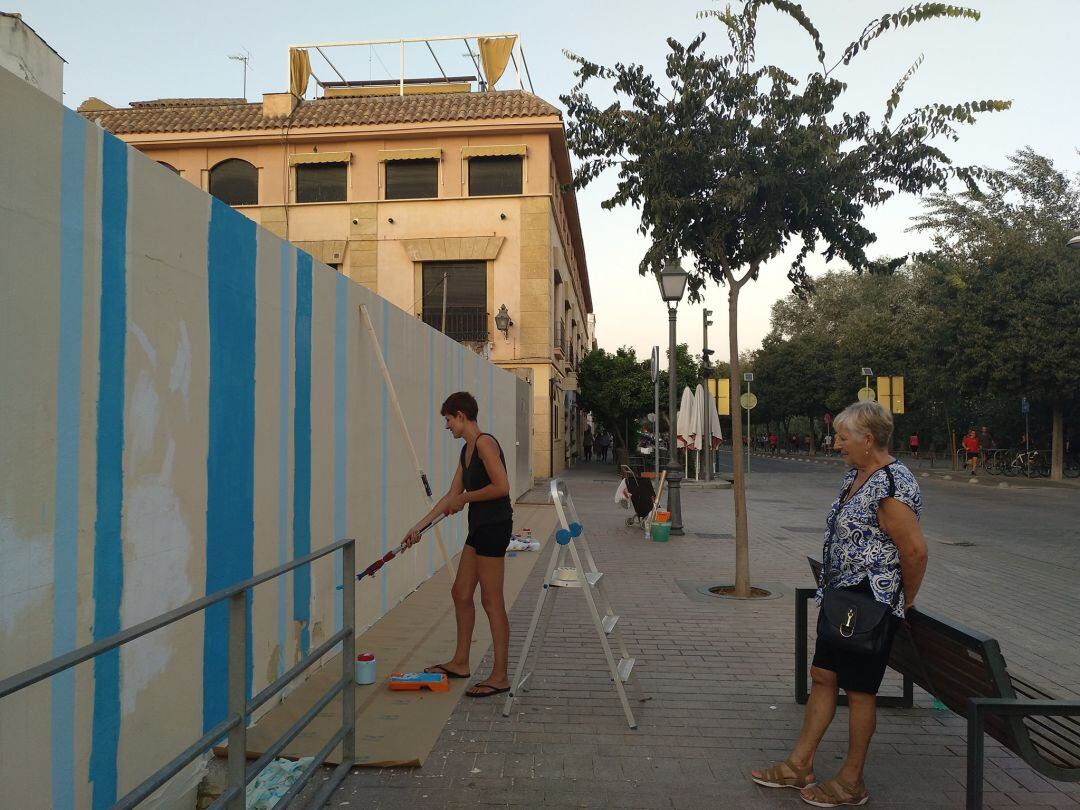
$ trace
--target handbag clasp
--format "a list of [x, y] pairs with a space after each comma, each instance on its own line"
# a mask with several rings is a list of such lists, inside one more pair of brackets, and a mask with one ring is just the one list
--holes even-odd
[[848, 609], [844, 623], [839, 628], [841, 635], [846, 638], [850, 638], [853, 634], [855, 629], [854, 622], [855, 610], [853, 607]]

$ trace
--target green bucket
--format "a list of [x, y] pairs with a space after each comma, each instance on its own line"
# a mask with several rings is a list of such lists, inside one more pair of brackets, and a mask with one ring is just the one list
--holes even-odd
[[661, 523], [653, 523], [651, 527], [651, 535], [654, 542], [668, 542], [670, 537], [671, 523], [669, 522], [665, 522]]

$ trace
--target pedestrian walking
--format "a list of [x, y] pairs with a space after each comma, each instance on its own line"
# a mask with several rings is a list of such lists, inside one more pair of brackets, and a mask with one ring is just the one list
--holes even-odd
[[469, 392], [456, 392], [446, 399], [440, 410], [446, 429], [457, 439], [465, 439], [458, 466], [448, 492], [403, 538], [406, 549], [419, 542], [421, 530], [440, 514], [460, 512], [468, 504], [468, 532], [451, 593], [454, 605], [457, 631], [455, 653], [449, 661], [430, 666], [424, 671], [444, 674], [450, 678], [470, 678], [470, 655], [475, 617], [474, 593], [479, 584], [482, 605], [488, 617], [494, 651], [494, 660], [490, 677], [474, 683], [464, 694], [475, 699], [509, 692], [508, 669], [509, 625], [504, 600], [505, 553], [513, 533], [513, 511], [504, 455], [497, 439], [489, 433], [482, 432], [477, 424], [478, 404]]
[[980, 442], [973, 427], [972, 427], [962, 441], [962, 445], [965, 452], [965, 464], [970, 467], [970, 476], [976, 475], [976, 468], [979, 462], [980, 456]]
[[586, 426], [583, 436], [582, 445], [585, 461], [591, 461], [593, 444], [593, 436], [591, 426]]
[[607, 463], [608, 459], [608, 454], [611, 443], [611, 437], [608, 431], [605, 428], [599, 435], [600, 461]]
[[[888, 662], [893, 637], [903, 617], [913, 606], [927, 565], [927, 546], [919, 525], [922, 503], [918, 482], [908, 468], [889, 454], [893, 425], [891, 414], [878, 402], [858, 402], [846, 408], [833, 422], [841, 455], [851, 468], [845, 475], [840, 493], [829, 512], [817, 600], [860, 599], [890, 606], [884, 617], [883, 650], [856, 652], [845, 646], [843, 630], [832, 627], [827, 617], [818, 620], [821, 627], [811, 669], [812, 685], [801, 732], [789, 757], [781, 764], [750, 772], [754, 782], [767, 787], [800, 789], [803, 801], [822, 808], [865, 804], [869, 797], [863, 779], [867, 753], [876, 723], [876, 696]], [[833, 777], [819, 782], [814, 770], [815, 753], [835, 714], [839, 688], [847, 692], [849, 709], [848, 749], [843, 764]]]
[[918, 458], [919, 450], [919, 437], [917, 433], [913, 433], [909, 439], [909, 450], [914, 458]]
[[769, 446], [770, 452], [775, 456], [778, 452], [778, 436], [775, 432], [771, 432], [769, 436]]

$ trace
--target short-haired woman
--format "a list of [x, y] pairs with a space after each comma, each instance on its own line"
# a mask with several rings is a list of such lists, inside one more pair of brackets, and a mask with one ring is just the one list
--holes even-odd
[[457, 439], [465, 439], [458, 466], [448, 492], [403, 538], [407, 548], [418, 542], [420, 530], [439, 514], [459, 512], [468, 504], [468, 533], [452, 589], [457, 629], [456, 648], [452, 660], [426, 668], [428, 672], [441, 673], [453, 678], [470, 678], [470, 654], [475, 617], [474, 594], [479, 583], [481, 602], [489, 621], [494, 651], [494, 662], [490, 676], [472, 685], [465, 693], [467, 697], [482, 698], [509, 691], [508, 670], [509, 624], [503, 597], [504, 558], [513, 530], [513, 513], [504, 455], [495, 436], [481, 431], [477, 423], [478, 404], [469, 392], [456, 392], [446, 399], [440, 410], [447, 430]]
[[[818, 640], [811, 669], [812, 685], [801, 733], [789, 758], [782, 764], [751, 772], [752, 781], [767, 787], [799, 788], [804, 802], [821, 808], [865, 804], [869, 798], [863, 779], [865, 760], [876, 723], [876, 696], [888, 662], [892, 639], [902, 617], [913, 605], [927, 566], [927, 546], [919, 525], [922, 502], [920, 488], [911, 471], [888, 453], [893, 427], [891, 414], [877, 402], [859, 402], [848, 407], [835, 420], [837, 446], [850, 468], [844, 478], [842, 489], [830, 512], [817, 599], [820, 604], [824, 587], [858, 589], [891, 607], [889, 643], [882, 655], [859, 655]], [[847, 692], [849, 704], [849, 739], [846, 759], [834, 777], [818, 783], [814, 771], [814, 753], [834, 717], [840, 688]]]

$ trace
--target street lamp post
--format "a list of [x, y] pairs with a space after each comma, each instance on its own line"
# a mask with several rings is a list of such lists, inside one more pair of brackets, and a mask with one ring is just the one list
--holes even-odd
[[677, 307], [684, 294], [689, 274], [683, 269], [679, 260], [677, 258], [668, 260], [658, 278], [662, 299], [668, 305], [669, 325], [669, 459], [667, 470], [668, 510], [671, 514], [671, 534], [684, 535], [682, 520], [680, 483], [683, 476], [682, 466], [678, 463], [677, 442], [677, 418], [676, 329]]

